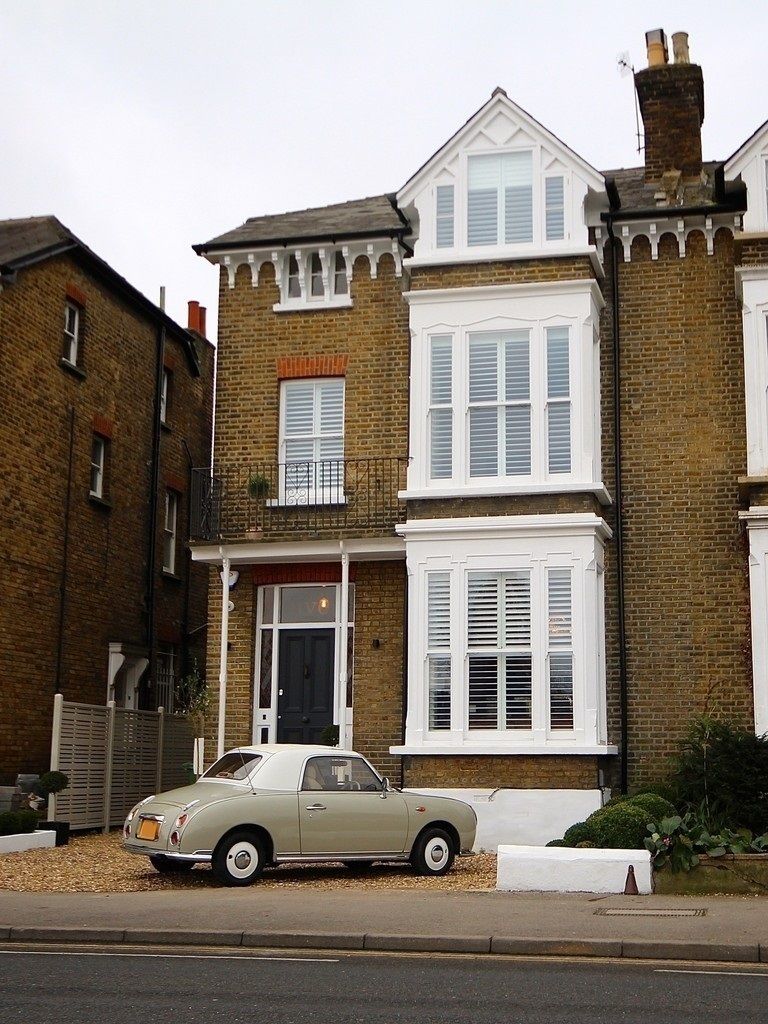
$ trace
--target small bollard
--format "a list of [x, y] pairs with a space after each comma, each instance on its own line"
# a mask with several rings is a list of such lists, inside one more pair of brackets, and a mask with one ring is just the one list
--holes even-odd
[[631, 863], [628, 867], [623, 895], [638, 895], [639, 893], [635, 876], [634, 867]]

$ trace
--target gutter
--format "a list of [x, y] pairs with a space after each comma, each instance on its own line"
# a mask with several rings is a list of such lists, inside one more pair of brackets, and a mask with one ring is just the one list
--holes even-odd
[[608, 233], [612, 246], [611, 268], [614, 414], [614, 443], [615, 533], [617, 572], [617, 593], [620, 699], [620, 787], [622, 794], [626, 794], [628, 787], [628, 686], [626, 632], [624, 566], [623, 535], [622, 473], [620, 359], [619, 281], [617, 252], [621, 243], [613, 231], [614, 214], [610, 212], [605, 217]]
[[271, 247], [287, 248], [301, 245], [327, 243], [335, 245], [342, 242], [386, 237], [398, 240], [406, 250], [412, 250], [404, 240], [404, 235], [413, 233], [409, 225], [399, 228], [346, 232], [338, 236], [328, 233], [299, 236], [251, 239], [233, 239], [227, 242], [195, 244], [191, 248], [199, 255], [205, 255], [209, 253], [228, 252], [241, 249], [245, 250], [254, 248], [265, 249]]
[[62, 565], [59, 591], [60, 592], [55, 672], [55, 693], [62, 693], [62, 670], [66, 608], [70, 528], [71, 497], [73, 476], [75, 418], [75, 407], [70, 405], [69, 416], [68, 467], [65, 505], [64, 512], [64, 533], [62, 547]]

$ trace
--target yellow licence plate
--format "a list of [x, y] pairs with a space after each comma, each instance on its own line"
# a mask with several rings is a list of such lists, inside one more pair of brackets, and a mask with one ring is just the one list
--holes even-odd
[[136, 834], [138, 839], [152, 841], [157, 840], [160, 829], [160, 823], [154, 820], [144, 818], [140, 820]]

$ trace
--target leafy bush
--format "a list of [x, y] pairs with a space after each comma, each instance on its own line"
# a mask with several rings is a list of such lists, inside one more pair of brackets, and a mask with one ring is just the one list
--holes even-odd
[[565, 847], [567, 844], [561, 839], [557, 839], [551, 841], [546, 844], [547, 847]]
[[638, 790], [634, 796], [652, 794], [661, 797], [671, 804], [676, 806], [678, 795], [674, 785], [669, 781], [658, 781], [656, 782], [644, 785]]
[[69, 783], [69, 779], [67, 775], [58, 771], [49, 771], [42, 774], [34, 785], [34, 792], [41, 797], [47, 797], [53, 794], [61, 791], [67, 787]]
[[562, 841], [564, 846], [569, 847], [576, 847], [580, 842], [587, 841], [591, 842], [594, 841], [594, 833], [588, 822], [578, 822], [571, 826], [566, 830]]
[[768, 831], [768, 739], [728, 722], [721, 722], [703, 717], [694, 721], [674, 761], [673, 781], [678, 797], [678, 806], [683, 813], [702, 809], [711, 828], [725, 824], [732, 828], [745, 828], [755, 835]]
[[677, 812], [674, 804], [668, 800], [654, 793], [645, 792], [630, 798], [627, 803], [641, 809], [648, 815], [647, 822], [653, 822], [661, 820], [663, 818], [674, 816]]
[[749, 830], [743, 829], [736, 831], [726, 828], [713, 835], [695, 814], [690, 813], [681, 818], [678, 814], [647, 826], [649, 834], [644, 842], [646, 848], [652, 853], [654, 868], [662, 868], [668, 864], [673, 872], [688, 871], [697, 866], [700, 861], [700, 855], [704, 854], [713, 859], [729, 854], [760, 853], [768, 851], [768, 833], [755, 838]]
[[20, 811], [8, 811], [0, 813], [0, 836], [3, 836], [34, 832], [38, 823], [38, 814], [32, 810], [22, 810]]
[[587, 821], [587, 825], [591, 827], [595, 847], [607, 849], [642, 849], [649, 819], [648, 813], [641, 808], [632, 805], [631, 800], [601, 808], [594, 812]]

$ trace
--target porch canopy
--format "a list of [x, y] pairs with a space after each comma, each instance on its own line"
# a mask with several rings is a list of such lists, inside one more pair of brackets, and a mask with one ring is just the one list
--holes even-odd
[[[349, 561], [391, 561], [405, 558], [405, 540], [395, 536], [391, 537], [314, 540], [294, 542], [244, 542], [228, 544], [191, 545], [192, 561], [221, 566], [220, 576], [222, 585], [220, 627], [219, 696], [217, 734], [217, 758], [224, 754], [227, 689], [227, 660], [229, 625], [229, 607], [230, 575], [237, 566], [246, 565], [293, 563], [307, 564], [337, 561], [341, 562], [341, 635], [346, 636], [348, 626], [349, 588]], [[343, 693], [346, 688], [348, 674], [347, 663], [347, 644], [340, 644], [339, 682]], [[340, 707], [339, 735], [344, 737], [347, 724], [345, 720], [346, 708]]]

